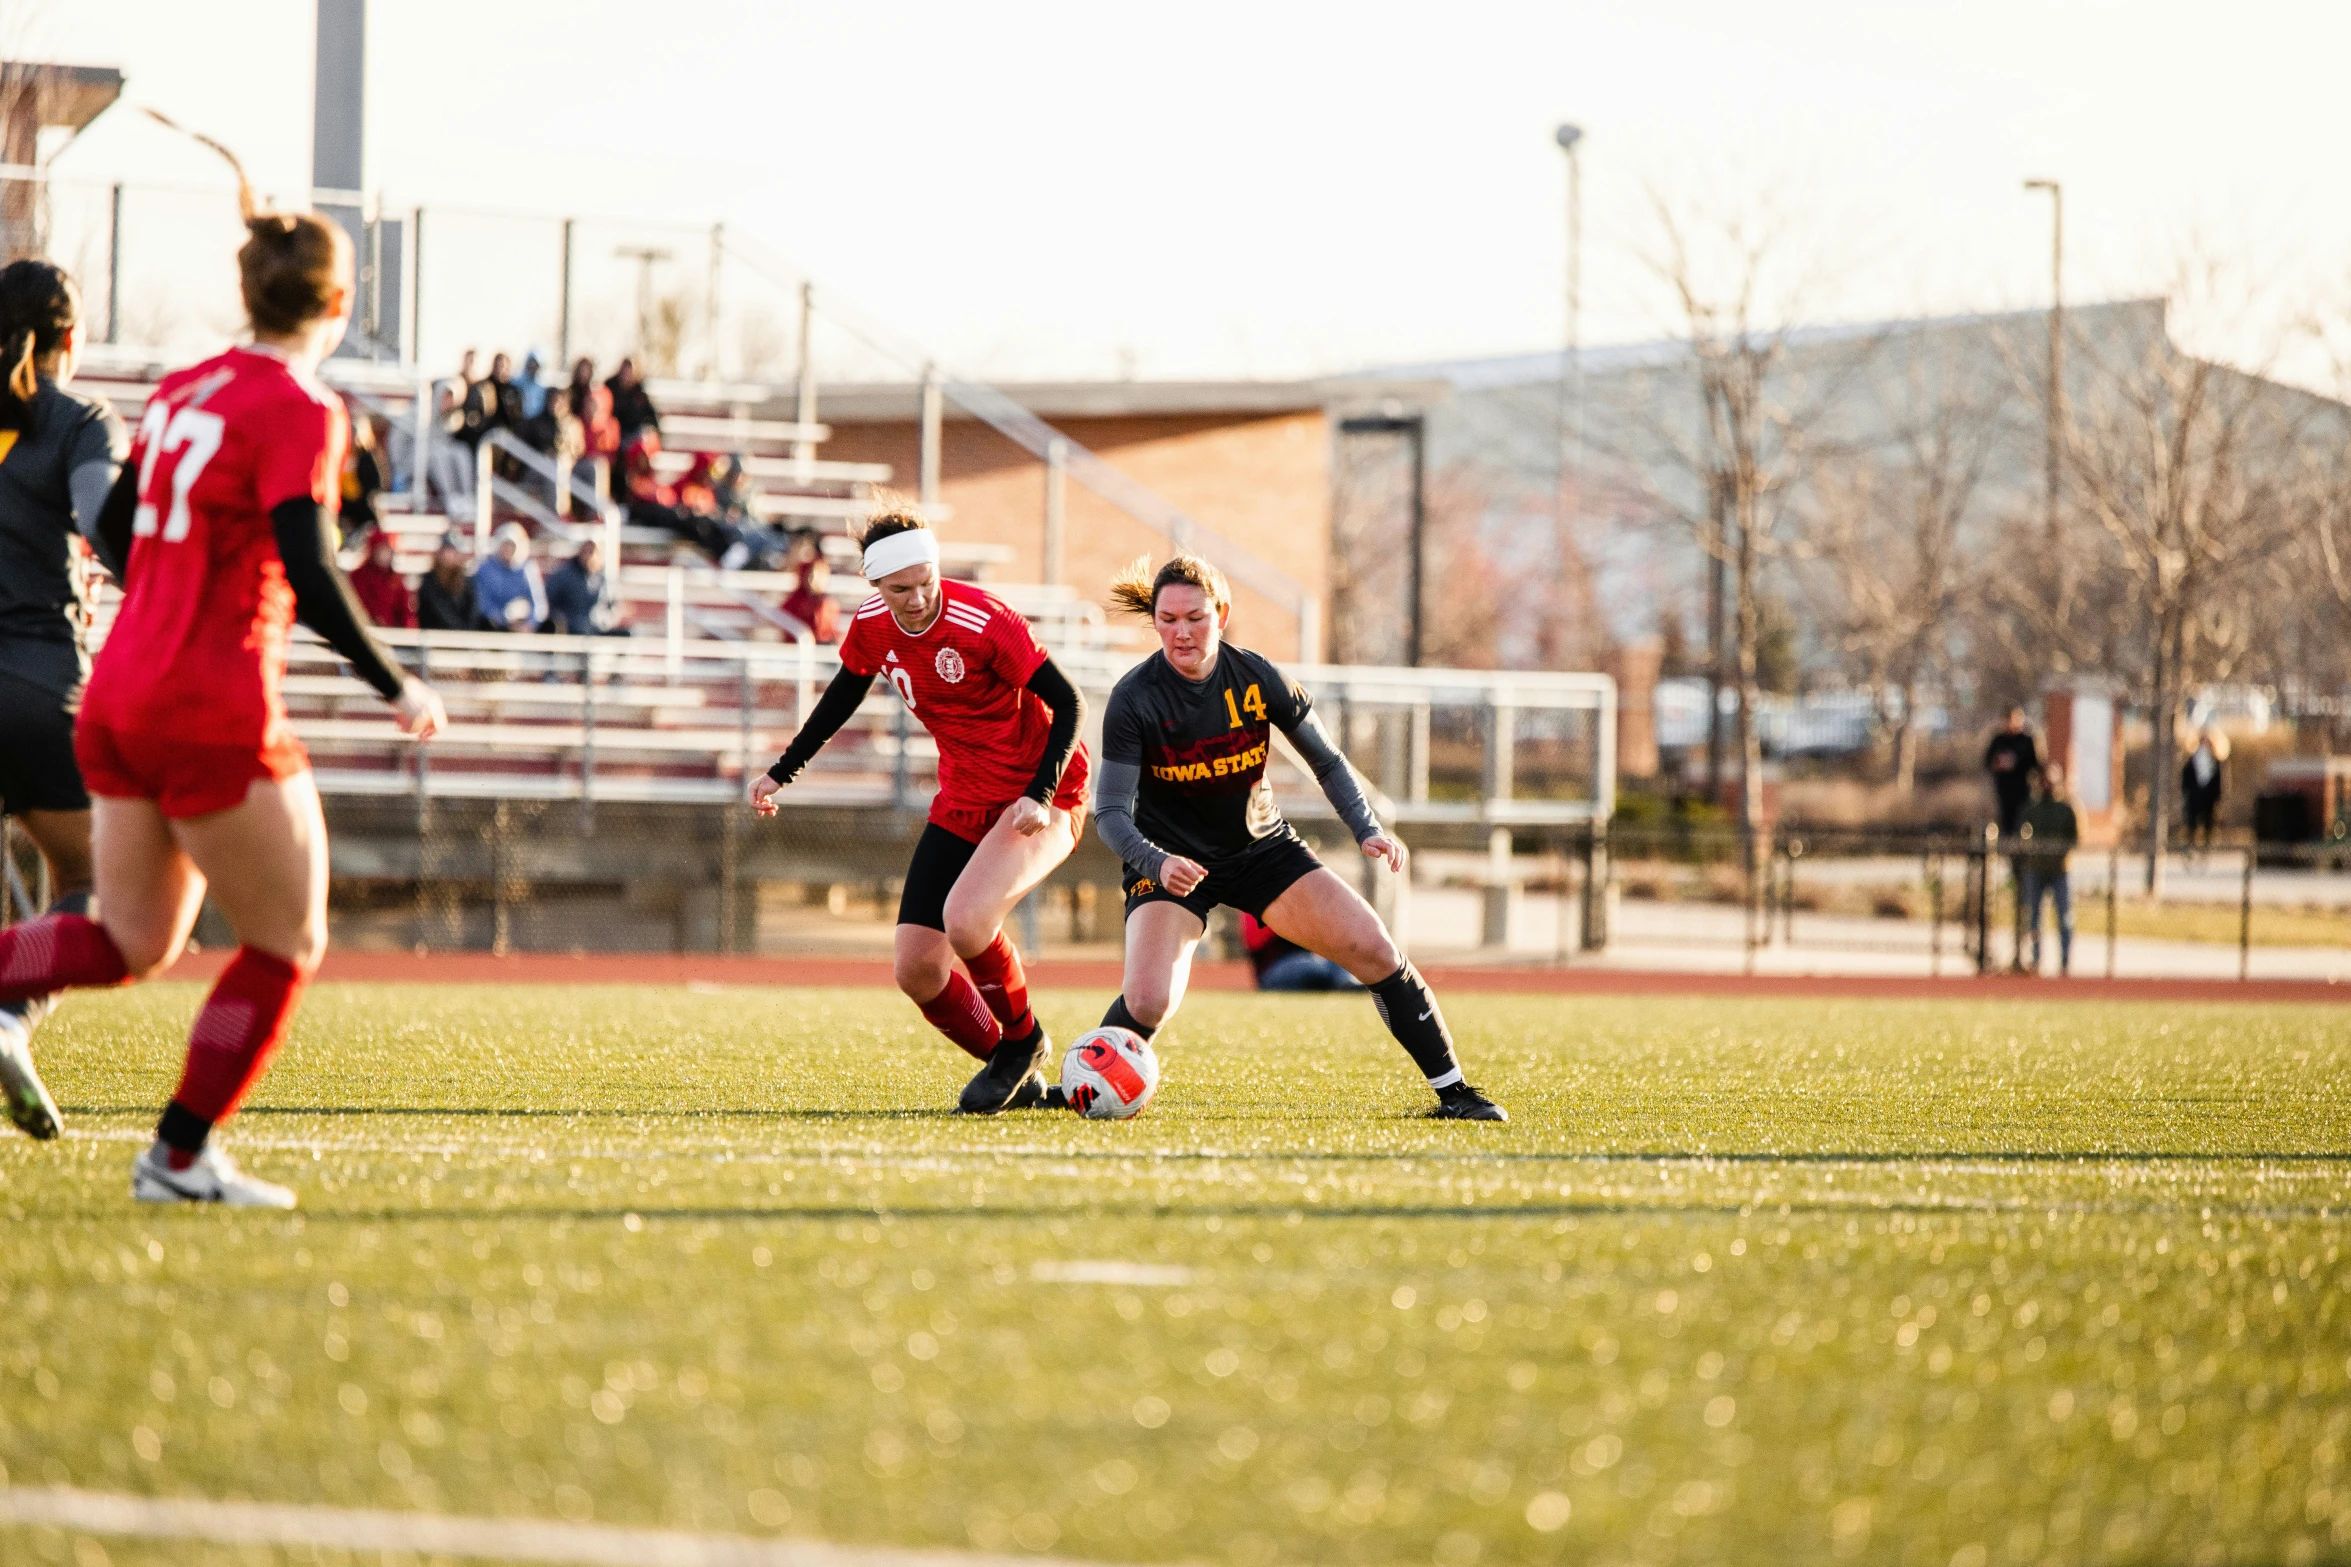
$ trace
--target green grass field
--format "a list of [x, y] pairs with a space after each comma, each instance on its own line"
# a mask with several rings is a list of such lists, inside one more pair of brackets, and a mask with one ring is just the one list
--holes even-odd
[[[1422, 1563], [1611, 1562], [2297, 1562], [2351, 1559], [2351, 1008], [1459, 997], [1448, 1007], [1473, 1072], [1518, 1118], [1506, 1128], [1423, 1123], [1421, 1088], [1361, 998], [1199, 996], [1164, 1042], [1160, 1102], [1133, 1124], [947, 1117], [962, 1060], [882, 993], [322, 986], [231, 1142], [250, 1167], [301, 1188], [298, 1216], [134, 1209], [126, 1170], [174, 1076], [193, 987], [75, 998], [46, 1029], [40, 1054], [74, 1133], [62, 1146], [0, 1141], [0, 1461], [9, 1484], [601, 1521], [1123, 1561]], [[0, 1528], [0, 1560], [133, 1563], [352, 1560], [302, 1550], [149, 1544]], [[1107, 998], [1074, 994], [1045, 1009], [1064, 1040]]]

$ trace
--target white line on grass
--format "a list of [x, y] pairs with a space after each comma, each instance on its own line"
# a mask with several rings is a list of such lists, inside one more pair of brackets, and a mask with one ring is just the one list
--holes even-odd
[[1052, 1567], [1050, 1558], [716, 1535], [594, 1524], [131, 1495], [64, 1488], [0, 1488], [0, 1525], [45, 1525], [106, 1535], [233, 1544], [261, 1544], [372, 1552], [406, 1552], [588, 1567], [1013, 1567]]
[[1041, 1261], [1031, 1265], [1030, 1274], [1033, 1280], [1044, 1282], [1162, 1287], [1178, 1286], [1191, 1282], [1194, 1276], [1193, 1270], [1182, 1266], [1149, 1264], [1118, 1260], [1076, 1260], [1072, 1261]]

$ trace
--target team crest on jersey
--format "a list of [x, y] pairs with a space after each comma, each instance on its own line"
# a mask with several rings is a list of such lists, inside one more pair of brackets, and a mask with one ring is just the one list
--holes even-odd
[[937, 654], [934, 667], [940, 679], [949, 684], [958, 684], [965, 678], [967, 671], [966, 664], [958, 650], [952, 647], [942, 647]]

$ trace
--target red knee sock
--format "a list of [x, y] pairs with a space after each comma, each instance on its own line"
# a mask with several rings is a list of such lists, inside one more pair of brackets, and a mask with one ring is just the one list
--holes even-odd
[[1024, 971], [1018, 952], [1001, 930], [987, 950], [965, 961], [977, 991], [1001, 1026], [1004, 1038], [1025, 1039], [1035, 1028]]
[[976, 1059], [988, 1060], [1002, 1035], [999, 1025], [973, 984], [959, 971], [952, 971], [947, 985], [932, 1001], [920, 1004], [921, 1015], [955, 1044]]
[[282, 958], [244, 946], [220, 976], [193, 1024], [183, 1074], [172, 1103], [208, 1127], [231, 1115], [282, 1040], [308, 975]]
[[116, 985], [127, 977], [127, 965], [112, 938], [98, 923], [78, 914], [53, 913], [0, 931], [0, 1002], [15, 1002], [43, 996], [64, 988]]

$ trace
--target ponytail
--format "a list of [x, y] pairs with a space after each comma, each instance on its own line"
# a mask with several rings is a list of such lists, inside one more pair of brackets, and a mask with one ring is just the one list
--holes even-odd
[[0, 377], [0, 430], [23, 430], [29, 420], [31, 404], [39, 392], [39, 362], [57, 351], [80, 318], [80, 300], [69, 274], [50, 262], [27, 258], [0, 268]]
[[163, 126], [188, 136], [226, 160], [237, 179], [239, 209], [248, 237], [238, 253], [241, 295], [256, 332], [282, 335], [296, 332], [329, 314], [336, 289], [349, 287], [349, 238], [340, 226], [313, 213], [284, 213], [262, 208], [239, 158], [220, 141], [180, 125], [152, 108], [143, 111]]

